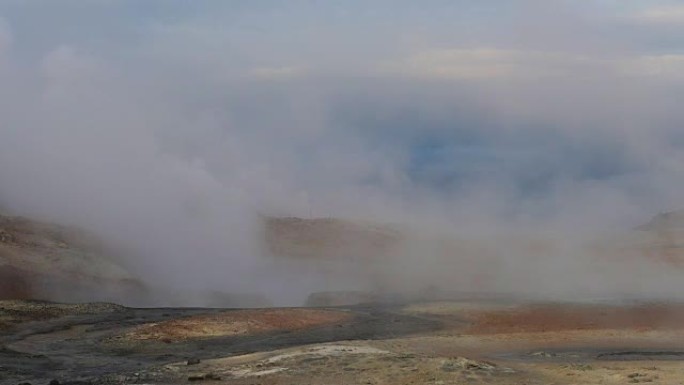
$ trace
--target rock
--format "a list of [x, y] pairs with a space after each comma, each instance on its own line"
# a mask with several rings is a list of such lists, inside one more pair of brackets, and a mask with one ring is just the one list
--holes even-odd
[[13, 243], [15, 240], [14, 236], [10, 233], [5, 230], [0, 228], [0, 243]]
[[220, 381], [222, 377], [214, 373], [209, 373], [205, 374], [204, 378], [208, 380], [213, 380]]
[[496, 369], [495, 365], [485, 362], [480, 362], [472, 360], [463, 357], [459, 357], [454, 360], [447, 360], [443, 361], [441, 368], [444, 371], [451, 372], [461, 370], [476, 370], [491, 371]]
[[539, 352], [534, 352], [529, 355], [533, 357], [546, 358], [551, 358], [556, 356], [556, 354], [543, 351], [537, 351]]
[[453, 372], [458, 370], [461, 369], [457, 367], [453, 362], [449, 361], [444, 361], [440, 367], [442, 371], [449, 372]]
[[472, 360], [467, 359], [460, 356], [457, 360], [457, 364], [461, 367], [468, 370], [491, 370], [495, 369], [495, 365], [485, 362], [480, 362]]
[[188, 366], [192, 365], [196, 365], [200, 363], [200, 359], [198, 358], [191, 358], [187, 360], [187, 364]]
[[209, 380], [220, 381], [222, 378], [218, 375], [214, 373], [206, 373], [208, 374], [200, 375], [192, 375], [188, 377], [188, 381], [198, 381]]
[[58, 380], [54, 379], [50, 381], [49, 384], [50, 385], [60, 385], [60, 382]]

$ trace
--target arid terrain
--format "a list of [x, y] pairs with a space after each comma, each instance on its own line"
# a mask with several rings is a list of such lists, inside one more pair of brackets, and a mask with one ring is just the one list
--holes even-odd
[[[201, 383], [257, 385], [314, 384], [622, 384], [637, 383], [684, 384], [684, 304], [672, 299], [618, 296], [551, 299], [510, 293], [477, 291], [470, 281], [459, 282], [447, 272], [435, 285], [399, 292], [384, 284], [384, 290], [322, 291], [310, 294], [305, 307], [240, 309], [238, 305], [209, 308], [134, 308], [106, 302], [79, 302], [101, 281], [106, 289], [97, 295], [138, 288], [144, 294], [145, 286], [107, 255], [95, 241], [75, 230], [14, 217], [3, 217], [0, 244], [0, 295], [0, 384], [174, 384]], [[315, 220], [283, 218], [266, 221], [266, 244], [275, 258], [332, 266], [353, 254], [355, 264], [367, 259], [368, 278], [383, 280], [392, 274], [379, 273], [413, 235], [405, 229], [329, 219]], [[680, 267], [677, 215], [661, 215], [614, 244], [607, 240], [589, 246], [610, 264], [619, 265], [618, 254], [666, 266], [676, 272]], [[488, 251], [486, 243], [445, 240], [434, 251], [444, 258], [457, 258], [467, 269]], [[532, 253], [553, 250], [553, 244], [521, 242], [518, 246]], [[57, 296], [48, 288], [60, 288]]]
[[684, 377], [684, 303], [602, 302], [586, 303], [537, 303], [480, 299], [471, 301], [430, 302], [392, 305], [370, 304], [350, 307], [231, 310], [211, 309], [135, 309], [106, 304], [62, 305], [42, 302], [0, 301], [1, 384], [146, 384], [224, 383], [229, 384], [541, 384], [618, 384], [639, 383], [682, 384]]
[[651, 384], [684, 385], [684, 107], [684, 0], [259, 1], [251, 0], [0, 0], [0, 385], [462, 385], [586, 385]]

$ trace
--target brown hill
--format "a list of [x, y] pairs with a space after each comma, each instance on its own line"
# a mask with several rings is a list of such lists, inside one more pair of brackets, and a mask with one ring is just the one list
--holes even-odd
[[653, 217], [649, 222], [637, 227], [637, 230], [648, 231], [652, 231], [671, 230], [680, 229], [684, 232], [684, 210], [677, 210], [675, 211], [660, 213]]
[[389, 225], [379, 225], [332, 218], [305, 219], [294, 217], [270, 217], [265, 219], [265, 240], [269, 250], [274, 255], [291, 257], [316, 259], [359, 258], [367, 258], [375, 256], [387, 255], [404, 238], [403, 233]]
[[[305, 263], [305, 269], [323, 274], [328, 285], [309, 299], [309, 304], [328, 305], [368, 302], [379, 295], [384, 298], [389, 294], [399, 294], [402, 298], [433, 297], [435, 293], [483, 292], [490, 293], [521, 293], [527, 295], [553, 295], [573, 289], [583, 296], [585, 292], [607, 290], [615, 292], [640, 290], [631, 278], [636, 270], [646, 274], [677, 271], [671, 269], [684, 267], [684, 228], [678, 228], [680, 214], [660, 217], [642, 231], [626, 230], [620, 233], [570, 234], [559, 232], [511, 229], [506, 233], [501, 232], [466, 236], [453, 229], [381, 225], [337, 219], [268, 218], [265, 222], [265, 243], [273, 256], [294, 263]], [[563, 263], [592, 285], [576, 285], [571, 274], [545, 277], [539, 274], [558, 274]], [[655, 290], [666, 290], [664, 282], [652, 282]], [[609, 280], [610, 284], [600, 283]]]
[[644, 253], [651, 258], [668, 262], [675, 265], [684, 266], [684, 209], [670, 212], [660, 213], [652, 218], [650, 221], [636, 228], [642, 232], [641, 239], [641, 247]]
[[78, 229], [11, 216], [0, 215], [0, 299], [38, 299], [66, 301], [120, 300], [131, 296], [144, 289], [143, 285], [131, 274], [107, 255], [101, 244], [93, 237]]

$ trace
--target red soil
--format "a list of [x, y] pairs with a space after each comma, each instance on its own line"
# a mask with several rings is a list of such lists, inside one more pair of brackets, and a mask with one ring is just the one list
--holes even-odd
[[684, 305], [676, 304], [629, 306], [624, 307], [591, 305], [584, 306], [578, 305], [543, 305], [531, 306], [510, 310], [488, 311], [471, 315], [473, 323], [468, 332], [474, 334], [482, 334], [530, 332], [548, 332], [570, 330], [625, 329], [641, 330], [662, 329], [680, 329], [684, 327]]
[[137, 328], [125, 334], [122, 338], [137, 340], [161, 340], [167, 342], [192, 338], [257, 334], [274, 331], [291, 331], [340, 322], [350, 319], [351, 315], [340, 311], [305, 309], [268, 309], [266, 310], [243, 310], [223, 312], [218, 314], [197, 316], [144, 325]]

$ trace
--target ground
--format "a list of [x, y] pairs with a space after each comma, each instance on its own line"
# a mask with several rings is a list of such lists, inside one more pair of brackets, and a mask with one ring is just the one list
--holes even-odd
[[178, 384], [195, 383], [260, 385], [305, 384], [622, 384], [636, 383], [684, 384], [684, 305], [679, 303], [606, 301], [589, 303], [534, 303], [510, 300], [479, 300], [470, 300], [328, 308], [234, 309], [135, 309], [105, 304], [64, 305], [42, 302], [0, 301], [0, 384], [47, 384], [54, 379], [64, 384]]

